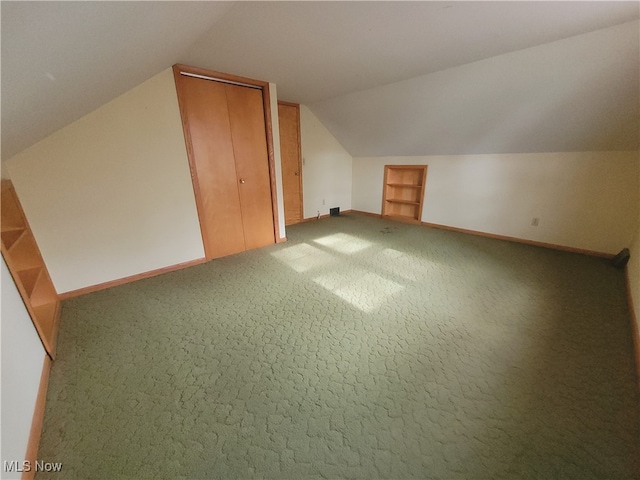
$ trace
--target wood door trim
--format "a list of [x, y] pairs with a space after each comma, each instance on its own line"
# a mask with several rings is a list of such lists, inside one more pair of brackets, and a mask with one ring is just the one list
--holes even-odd
[[418, 216], [418, 220], [422, 223], [422, 216], [425, 198], [426, 196], [426, 182], [428, 171], [428, 165], [425, 165], [422, 177], [422, 187], [420, 191], [420, 199]]
[[292, 102], [282, 101], [284, 100], [278, 100], [278, 104], [284, 105], [287, 106], [296, 107], [299, 111], [300, 104]]
[[265, 123], [267, 143], [267, 148], [269, 168], [271, 189], [272, 207], [274, 226], [274, 239], [277, 244], [282, 237], [280, 233], [276, 183], [275, 155], [273, 137], [273, 130], [271, 114], [271, 107], [269, 83], [265, 81], [263, 89], [263, 106], [265, 119]]
[[301, 131], [300, 108], [300, 104], [294, 104], [296, 109], [296, 113], [298, 140], [298, 159], [299, 175], [300, 197], [300, 218], [302, 219], [304, 216], [304, 204], [303, 197], [304, 199], [303, 184], [302, 154], [301, 143]]
[[268, 88], [269, 83], [264, 81], [225, 73], [211, 70], [199, 67], [195, 67], [182, 64], [175, 64], [173, 67], [174, 73], [179, 75], [180, 72], [207, 77], [209, 77], [213, 80], [218, 79], [230, 82], [233, 82], [261, 88]]
[[[300, 212], [300, 222], [304, 221], [304, 202], [303, 200], [304, 196], [302, 175], [303, 177], [302, 160], [301, 137], [300, 110], [300, 104], [278, 100], [278, 104], [295, 108], [296, 113], [297, 135], [298, 163], [298, 168], [299, 174], [298, 178], [300, 195], [299, 194]], [[284, 187], [284, 181], [283, 183], [283, 189]]]
[[278, 242], [281, 238], [280, 232], [276, 186], [276, 178], [275, 159], [273, 141], [273, 130], [271, 118], [271, 108], [269, 82], [219, 72], [198, 67], [194, 67], [182, 64], [174, 64], [173, 71], [182, 125], [184, 134], [188, 160], [191, 174], [200, 228], [207, 260], [214, 258], [212, 253], [208, 247], [209, 241], [203, 221], [204, 215], [204, 207], [196, 167], [195, 157], [193, 152], [189, 121], [186, 110], [184, 96], [180, 79], [182, 72], [234, 82], [259, 87], [262, 91], [269, 169], [273, 218], [274, 222], [274, 242]]

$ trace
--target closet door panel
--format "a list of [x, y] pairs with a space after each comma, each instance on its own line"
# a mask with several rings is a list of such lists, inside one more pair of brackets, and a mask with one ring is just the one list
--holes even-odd
[[275, 243], [274, 221], [271, 197], [271, 190], [262, 91], [257, 89], [232, 85], [226, 85], [229, 116], [238, 183], [246, 249], [252, 249]]
[[225, 84], [197, 78], [182, 76], [180, 79], [183, 84], [183, 100], [188, 114], [189, 130], [200, 194], [202, 211], [200, 215], [205, 247], [206, 257], [210, 259], [244, 251], [245, 247], [240, 201], [237, 183], [237, 176], [234, 158], [234, 148], [231, 136]]

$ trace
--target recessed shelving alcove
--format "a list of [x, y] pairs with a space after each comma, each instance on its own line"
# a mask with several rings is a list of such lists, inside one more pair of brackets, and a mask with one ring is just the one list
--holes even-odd
[[412, 223], [421, 223], [421, 218], [425, 187], [427, 166], [425, 165], [386, 165], [384, 176], [383, 195], [382, 216], [392, 219]]
[[58, 321], [60, 305], [59, 299], [15, 191], [10, 181], [3, 179], [1, 193], [1, 226], [2, 254], [30, 315], [35, 327], [46, 350], [52, 359], [55, 354], [55, 342], [58, 326]]

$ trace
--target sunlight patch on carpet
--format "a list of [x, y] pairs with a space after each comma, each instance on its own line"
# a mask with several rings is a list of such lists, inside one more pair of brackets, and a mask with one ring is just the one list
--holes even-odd
[[306, 243], [302, 243], [271, 253], [274, 257], [287, 265], [295, 271], [301, 273], [327, 264], [334, 261], [334, 257], [320, 249]]
[[314, 279], [315, 282], [349, 303], [364, 312], [371, 312], [380, 307], [386, 298], [399, 292], [405, 287], [374, 273], [360, 269], [355, 269], [347, 273], [335, 273], [323, 275]]
[[330, 248], [340, 253], [346, 254], [350, 254], [358, 252], [370, 247], [372, 243], [354, 236], [343, 233], [338, 233], [319, 238], [313, 241], [325, 247]]

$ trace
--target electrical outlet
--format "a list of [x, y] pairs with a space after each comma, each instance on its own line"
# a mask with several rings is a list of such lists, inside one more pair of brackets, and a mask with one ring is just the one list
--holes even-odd
[[539, 224], [539, 220], [541, 220], [537, 217], [533, 217], [531, 222], [531, 226], [533, 226], [537, 227]]
[[325, 199], [322, 200], [322, 205], [325, 205]]

